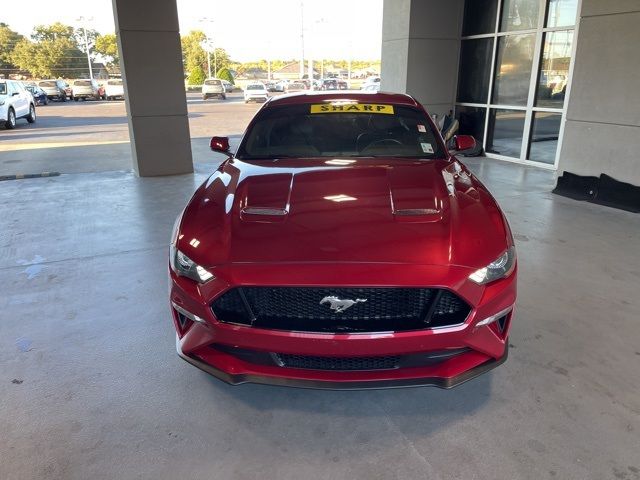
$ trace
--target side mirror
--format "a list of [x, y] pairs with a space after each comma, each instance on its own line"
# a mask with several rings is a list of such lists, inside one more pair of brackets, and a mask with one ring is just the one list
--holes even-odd
[[229, 150], [230, 146], [228, 137], [221, 137], [213, 136], [210, 141], [210, 147], [212, 151], [228, 154], [230, 153]]
[[453, 149], [459, 152], [462, 151], [474, 149], [476, 146], [476, 141], [474, 137], [469, 135], [457, 135], [453, 137]]

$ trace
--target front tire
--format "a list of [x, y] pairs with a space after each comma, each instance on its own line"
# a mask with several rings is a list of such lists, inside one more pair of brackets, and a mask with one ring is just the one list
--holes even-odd
[[36, 122], [36, 110], [33, 104], [31, 104], [30, 107], [29, 111], [29, 115], [26, 118], [28, 122], [32, 124]]
[[5, 123], [5, 128], [9, 130], [14, 129], [16, 126], [16, 119], [14, 110], [10, 108], [8, 111], [8, 117], [6, 122]]

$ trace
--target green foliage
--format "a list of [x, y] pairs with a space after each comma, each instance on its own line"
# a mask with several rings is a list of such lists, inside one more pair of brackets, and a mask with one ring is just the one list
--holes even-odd
[[183, 63], [185, 71], [190, 72], [190, 76], [197, 67], [204, 71], [207, 67], [207, 55], [202, 45], [207, 38], [203, 31], [195, 30], [181, 37], [181, 42], [183, 59]]
[[188, 85], [202, 85], [206, 77], [205, 73], [202, 67], [196, 66], [190, 71], [188, 79]]
[[98, 35], [95, 40], [94, 51], [99, 54], [108, 59], [110, 59], [109, 63], [114, 64], [119, 64], [119, 53], [117, 41], [117, 38], [115, 34], [106, 34], [104, 35]]
[[235, 84], [233, 75], [231, 73], [229, 69], [225, 67], [224, 67], [220, 69], [219, 69], [216, 75], [216, 78], [229, 81], [230, 83]]
[[86, 58], [69, 38], [59, 37], [61, 38], [43, 40], [35, 43], [25, 39], [17, 44], [12, 54], [12, 62], [21, 69], [29, 71], [34, 77], [80, 77], [89, 75]]
[[8, 25], [0, 22], [0, 74], [4, 74], [6, 75], [16, 68], [12, 60], [12, 54], [15, 47], [24, 37], [16, 32], [10, 29]]
[[38, 25], [34, 27], [33, 33], [31, 36], [32, 40], [36, 42], [61, 40], [62, 39], [69, 40], [77, 48], [77, 42], [75, 36], [75, 31], [73, 27], [57, 22], [50, 25]]

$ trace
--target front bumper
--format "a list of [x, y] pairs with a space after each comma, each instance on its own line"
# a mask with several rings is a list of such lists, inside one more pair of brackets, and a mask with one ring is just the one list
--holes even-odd
[[374, 380], [362, 380], [352, 379], [334, 380], [266, 375], [262, 375], [258, 373], [243, 373], [235, 374], [224, 371], [199, 359], [198, 357], [185, 354], [181, 349], [179, 336], [176, 336], [176, 349], [178, 354], [182, 359], [209, 374], [231, 385], [237, 385], [248, 383], [315, 389], [338, 390], [356, 390], [379, 389], [434, 386], [445, 389], [450, 389], [485, 373], [495, 368], [505, 362], [508, 356], [508, 344], [505, 345], [504, 354], [498, 359], [490, 359], [453, 377], [442, 377], [390, 378]]
[[[291, 284], [308, 285], [292, 272], [267, 266], [239, 265], [216, 271], [217, 278], [201, 286], [170, 271], [170, 302], [179, 308], [171, 307], [177, 335], [177, 352], [184, 360], [230, 384], [256, 383], [315, 388], [344, 389], [393, 388], [407, 386], [433, 386], [451, 388], [495, 368], [506, 360], [508, 335], [516, 296], [516, 270], [507, 278], [485, 286], [478, 286], [467, 280], [468, 271], [456, 267], [416, 266], [388, 266], [381, 272], [388, 284], [395, 286], [438, 286], [452, 290], [465, 299], [472, 309], [465, 322], [459, 325], [431, 329], [394, 332], [335, 334], [286, 331], [258, 328], [221, 322], [216, 319], [210, 307], [211, 302], [233, 285], [276, 285]], [[371, 370], [333, 370], [293, 367], [264, 362], [254, 362], [233, 353], [235, 348], [265, 355], [293, 355], [328, 358], [377, 357], [399, 355], [422, 355], [442, 351], [461, 351], [441, 361], [400, 368]], [[295, 272], [304, 272], [305, 279], [313, 278], [316, 285], [335, 285], [336, 278], [331, 267], [307, 265]], [[367, 266], [344, 266], [341, 283], [362, 285], [364, 278], [376, 285]], [[501, 327], [495, 322], [486, 326], [476, 326], [478, 322], [506, 310]], [[197, 317], [197, 321], [184, 322], [178, 310], [187, 311]]]

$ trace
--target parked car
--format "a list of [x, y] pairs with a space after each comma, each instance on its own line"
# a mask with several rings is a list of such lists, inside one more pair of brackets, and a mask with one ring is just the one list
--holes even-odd
[[348, 90], [348, 83], [342, 79], [334, 78], [323, 79], [320, 83], [320, 90]]
[[106, 82], [105, 89], [105, 94], [106, 100], [113, 100], [117, 98], [121, 98], [124, 99], [124, 90], [123, 81], [120, 79], [111, 79]]
[[287, 80], [280, 80], [274, 85], [275, 92], [286, 92], [288, 88], [289, 81]]
[[225, 89], [225, 93], [232, 93], [236, 89], [235, 85], [230, 82], [226, 80], [222, 80], [223, 85]]
[[230, 152], [228, 137], [212, 137], [210, 147], [228, 157], [198, 189], [176, 221], [170, 244], [170, 301], [177, 337], [177, 353], [186, 361], [231, 384], [250, 382], [332, 389], [355, 389], [429, 385], [450, 388], [486, 372], [506, 361], [516, 295], [517, 267], [513, 236], [502, 210], [484, 185], [455, 155], [475, 145], [474, 137], [456, 136], [449, 152], [428, 113], [413, 97], [399, 94], [336, 93], [274, 97], [254, 116], [235, 154]]
[[66, 82], [62, 80], [51, 79], [49, 80], [43, 80], [38, 82], [38, 86], [43, 89], [47, 96], [49, 100], [58, 100], [64, 102], [72, 98], [72, 90]]
[[303, 91], [308, 89], [307, 85], [304, 82], [300, 81], [295, 81], [290, 83], [289, 83], [287, 91], [292, 92]]
[[226, 93], [224, 85], [222, 80], [214, 78], [210, 78], [205, 80], [202, 89], [202, 96], [203, 100], [207, 100], [209, 98], [214, 97], [222, 100], [226, 100]]
[[366, 89], [364, 88], [370, 85], [380, 85], [381, 79], [379, 76], [371, 76], [366, 79], [364, 83], [362, 84], [361, 89]]
[[36, 122], [36, 112], [35, 103], [32, 94], [19, 82], [11, 80], [0, 79], [0, 123], [3, 123], [6, 129], [12, 129], [16, 127], [17, 119], [24, 118], [30, 123]]
[[252, 101], [262, 101], [264, 102], [268, 99], [269, 95], [265, 86], [263, 83], [251, 83], [246, 86], [244, 90], [244, 99], [245, 103]]
[[368, 84], [361, 87], [361, 90], [364, 91], [376, 92], [380, 91], [380, 84], [378, 83], [371, 83], [373, 84]]
[[268, 92], [276, 92], [276, 83], [274, 82], [265, 82], [265, 86]]
[[31, 93], [36, 105], [48, 105], [49, 102], [47, 94], [44, 90], [34, 83], [24, 84], [24, 87]]
[[105, 93], [101, 91], [100, 87], [95, 79], [80, 79], [74, 81], [72, 88], [73, 99], [76, 101], [83, 99], [85, 100], [90, 98], [96, 100], [100, 100]]

